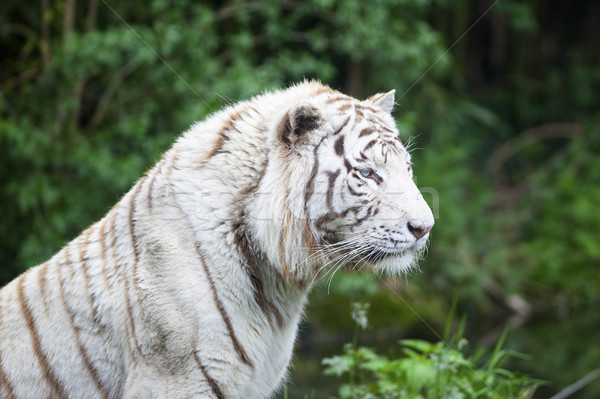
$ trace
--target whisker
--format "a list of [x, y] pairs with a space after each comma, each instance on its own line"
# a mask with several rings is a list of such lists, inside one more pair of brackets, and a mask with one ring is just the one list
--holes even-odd
[[[326, 277], [336, 266], [338, 264], [344, 261], [347, 257], [352, 256], [352, 253], [357, 250], [354, 249], [347, 252], [341, 253], [331, 259], [323, 264], [317, 271], [315, 278], [321, 279]], [[331, 265], [335, 266], [329, 269], [325, 274], [319, 277], [322, 271]]]
[[370, 247], [359, 247], [338, 258], [337, 261], [334, 265], [323, 277], [323, 278], [327, 276], [330, 272], [331, 274], [328, 280], [328, 294], [330, 289], [331, 283], [336, 272], [340, 269], [347, 264], [347, 260], [358, 257], [359, 256], [370, 251]]

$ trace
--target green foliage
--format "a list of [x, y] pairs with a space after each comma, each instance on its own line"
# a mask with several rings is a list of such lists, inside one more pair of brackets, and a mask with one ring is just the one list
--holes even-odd
[[600, 284], [600, 275], [597, 271], [597, 266], [600, 262], [600, 246], [598, 246], [598, 237], [589, 233], [600, 226], [600, 213], [596, 211], [600, 200], [600, 162], [597, 157], [600, 150], [600, 124], [596, 123], [584, 131], [582, 136], [576, 139], [545, 168], [535, 175], [536, 184], [547, 189], [537, 191], [523, 198], [522, 207], [528, 210], [529, 239], [525, 240], [520, 247], [522, 257], [529, 263], [532, 279], [549, 291], [559, 290], [580, 302], [592, 301], [598, 296], [597, 288]]
[[[558, 323], [584, 309], [596, 309], [599, 302], [598, 248], [600, 159], [598, 106], [600, 99], [599, 9], [593, 0], [582, 0], [574, 7], [564, 0], [552, 4], [511, 0], [491, 2], [432, 0], [351, 0], [190, 2], [186, 0], [153, 0], [145, 2], [43, 1], [35, 5], [15, 0], [4, 0], [0, 17], [0, 150], [0, 286], [31, 266], [48, 258], [93, 221], [98, 220], [189, 125], [226, 104], [306, 78], [315, 78], [358, 97], [396, 88], [396, 118], [402, 140], [410, 141], [418, 184], [437, 215], [429, 252], [421, 267], [423, 273], [409, 276], [406, 283], [384, 284], [370, 274], [337, 275], [314, 290], [312, 302], [323, 305], [308, 308], [313, 334], [334, 334], [352, 327], [330, 314], [350, 311], [346, 297], [367, 299], [377, 311], [372, 314], [372, 325], [408, 334], [425, 334], [421, 318], [435, 324], [444, 319], [445, 303], [459, 297], [458, 307], [480, 321], [468, 329], [495, 329], [513, 309], [510, 301], [516, 297], [535, 313]], [[575, 376], [597, 366], [592, 357], [565, 354], [599, 325], [595, 323], [549, 347], [558, 359], [567, 358]], [[537, 368], [546, 375], [552, 371], [540, 364]], [[598, 387], [586, 396], [599, 397]]]
[[[349, 383], [343, 384], [339, 389], [339, 398], [390, 398], [423, 399], [448, 398], [456, 399], [469, 398], [531, 398], [540, 381], [508, 370], [502, 367], [510, 357], [522, 355], [502, 348], [506, 334], [501, 337], [490, 355], [485, 357], [483, 348], [477, 349], [474, 355], [468, 356], [465, 353], [468, 343], [460, 331], [450, 342], [442, 341], [433, 343], [422, 340], [406, 339], [399, 341], [403, 354], [391, 358], [377, 353], [372, 349], [357, 345], [357, 340], [344, 346], [343, 354], [323, 359], [326, 374], [338, 376], [349, 375]], [[356, 323], [356, 331], [367, 328], [366, 310], [369, 306], [354, 304], [353, 318]]]
[[[370, 95], [374, 90], [387, 89], [393, 79], [397, 88], [407, 87], [443, 50], [443, 38], [422, 19], [431, 1], [412, 2], [380, 1], [378, 7], [357, 2], [336, 1], [292, 2], [277, 0], [263, 3], [234, 1], [221, 6], [157, 0], [145, 4], [113, 4], [94, 1], [81, 6], [61, 1], [41, 4], [42, 21], [15, 1], [6, 3], [7, 12], [0, 15], [0, 44], [6, 44], [8, 61], [0, 72], [2, 84], [0, 100], [0, 143], [9, 150], [1, 171], [0, 201], [5, 205], [6, 216], [0, 228], [5, 245], [0, 255], [5, 281], [32, 264], [43, 261], [105, 212], [159, 156], [177, 136], [192, 123], [227, 103], [312, 76], [327, 82], [348, 82], [355, 94]], [[406, 64], [402, 79], [395, 78], [398, 64]], [[344, 75], [345, 64], [356, 72]], [[364, 73], [374, 68], [381, 72], [374, 75]], [[73, 13], [73, 23], [66, 20], [67, 13]], [[32, 34], [20, 36], [21, 30]]]

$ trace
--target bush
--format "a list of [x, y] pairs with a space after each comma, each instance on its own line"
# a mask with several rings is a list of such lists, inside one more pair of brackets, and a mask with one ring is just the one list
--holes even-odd
[[398, 398], [423, 399], [444, 398], [449, 399], [476, 398], [531, 398], [541, 381], [501, 368], [510, 357], [523, 355], [502, 348], [506, 335], [506, 331], [502, 336], [489, 356], [485, 356], [485, 349], [478, 348], [471, 356], [465, 354], [469, 342], [462, 336], [464, 320], [454, 338], [433, 343], [422, 340], [405, 339], [400, 341], [401, 355], [391, 358], [377, 353], [372, 349], [357, 345], [359, 330], [367, 327], [366, 304], [354, 304], [353, 318], [356, 324], [353, 343], [345, 344], [343, 354], [323, 359], [326, 374], [338, 376], [348, 375], [350, 380], [339, 388], [340, 399], [353, 398]]

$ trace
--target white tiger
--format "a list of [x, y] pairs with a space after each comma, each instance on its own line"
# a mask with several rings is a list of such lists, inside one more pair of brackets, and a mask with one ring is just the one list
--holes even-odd
[[401, 143], [391, 113], [394, 102], [394, 91], [359, 101], [315, 82], [304, 82], [284, 90], [267, 93], [217, 112], [182, 135], [156, 166], [147, 172], [104, 218], [83, 232], [50, 260], [24, 273], [0, 291], [0, 397], [5, 398], [255, 398], [272, 396], [284, 380], [292, 352], [298, 324], [312, 282], [325, 273], [343, 265], [395, 273], [409, 270], [426, 241], [435, 220], [412, 179], [410, 156]]

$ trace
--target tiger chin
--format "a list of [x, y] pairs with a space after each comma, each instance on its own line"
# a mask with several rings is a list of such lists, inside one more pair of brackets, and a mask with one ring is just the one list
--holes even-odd
[[285, 379], [299, 323], [311, 284], [321, 276], [345, 266], [399, 274], [411, 268], [423, 250], [435, 220], [413, 181], [410, 155], [400, 141], [392, 115], [394, 92], [377, 94], [362, 102], [314, 81], [306, 81], [284, 90], [269, 92], [228, 107], [193, 125], [105, 216], [82, 233], [48, 261], [29, 270], [0, 290], [0, 398], [250, 398], [273, 397]]

